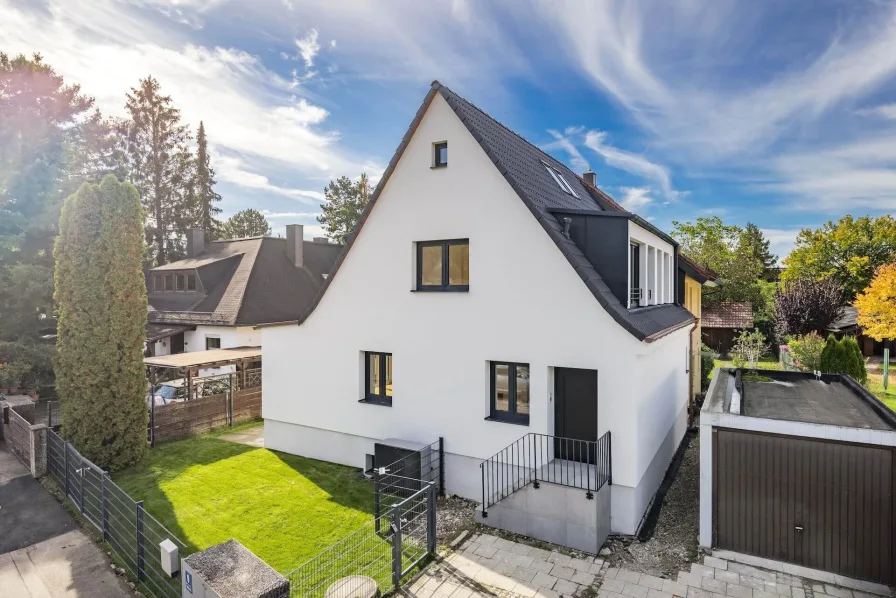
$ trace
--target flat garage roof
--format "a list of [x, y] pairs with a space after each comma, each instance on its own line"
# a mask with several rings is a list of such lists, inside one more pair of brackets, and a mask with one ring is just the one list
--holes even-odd
[[147, 357], [144, 358], [145, 365], [152, 367], [179, 368], [202, 367], [211, 367], [236, 363], [248, 359], [256, 360], [261, 358], [261, 347], [237, 347], [239, 348], [217, 349], [202, 351], [180, 353], [171, 355]]
[[[755, 373], [768, 380], [760, 382], [747, 372], [742, 372], [741, 415], [754, 417], [878, 430], [896, 430], [896, 415], [848, 376], [824, 375], [819, 379], [808, 373], [767, 371], [761, 370]], [[732, 394], [735, 384], [735, 376], [729, 376], [728, 395]]]

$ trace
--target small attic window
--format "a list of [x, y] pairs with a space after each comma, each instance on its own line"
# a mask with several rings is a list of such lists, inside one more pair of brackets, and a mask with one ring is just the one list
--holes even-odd
[[433, 144], [433, 168], [437, 168], [446, 167], [448, 163], [447, 160], [447, 142], [439, 142]]
[[578, 198], [578, 196], [566, 180], [561, 172], [547, 163], [543, 161], [542, 162], [549, 173], [561, 189], [566, 193]]

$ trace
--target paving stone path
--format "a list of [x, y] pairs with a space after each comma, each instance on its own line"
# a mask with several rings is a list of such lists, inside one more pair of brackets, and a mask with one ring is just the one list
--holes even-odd
[[611, 567], [599, 557], [574, 558], [556, 551], [550, 551], [486, 534], [475, 535], [458, 550], [445, 557], [441, 562], [429, 568], [403, 591], [403, 595], [412, 598], [542, 597], [553, 598], [580, 596], [587, 591], [601, 598], [879, 598], [892, 595], [887, 587], [863, 582], [850, 582], [851, 588], [814, 581], [778, 570], [772, 570], [707, 555], [702, 564], [692, 564], [689, 571], [679, 573], [675, 580], [661, 578], [628, 570]]

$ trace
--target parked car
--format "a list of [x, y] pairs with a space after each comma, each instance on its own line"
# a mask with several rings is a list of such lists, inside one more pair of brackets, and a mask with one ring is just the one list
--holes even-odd
[[165, 382], [156, 385], [154, 392], [147, 392], [147, 406], [152, 406], [153, 402], [157, 406], [163, 406], [171, 403], [184, 401], [186, 398], [186, 392], [183, 384], [183, 380], [174, 380]]

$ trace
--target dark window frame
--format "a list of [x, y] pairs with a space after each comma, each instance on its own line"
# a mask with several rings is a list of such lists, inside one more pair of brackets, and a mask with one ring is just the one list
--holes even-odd
[[177, 273], [174, 275], [175, 285], [175, 292], [186, 292], [186, 275], [183, 273]]
[[[433, 164], [432, 168], [445, 168], [448, 164], [447, 149], [448, 145], [446, 140], [443, 142], [438, 142], [433, 144]], [[441, 149], [445, 149], [446, 156], [445, 157], [445, 161], [442, 161], [440, 155]]]
[[160, 274], [153, 274], [153, 292], [164, 292], [164, 275]]
[[[641, 248], [640, 244], [634, 242], [630, 242], [630, 260], [629, 275], [631, 280], [629, 285], [630, 291], [630, 307], [639, 307], [642, 299], [643, 290], [640, 286], [640, 252]], [[637, 291], [637, 301], [635, 301], [636, 297], [635, 291]]]
[[172, 274], [164, 274], [164, 280], [165, 284], [164, 288], [166, 292], [174, 291], [175, 284], [174, 279]]
[[[388, 358], [392, 359], [392, 353], [373, 351], [364, 351], [364, 398], [358, 402], [392, 407], [392, 397], [385, 394], [387, 381], [386, 375], [387, 367], [386, 363]], [[370, 368], [371, 356], [379, 356], [379, 376], [380, 384], [379, 393], [372, 393], [370, 387]]]
[[188, 292], [192, 292], [197, 290], [197, 278], [195, 274], [187, 274], [186, 291]]
[[[220, 336], [215, 336], [205, 335], [205, 350], [221, 349], [221, 340]], [[217, 341], [218, 347], [209, 347], [209, 341]]]
[[[517, 413], [517, 368], [521, 366], [528, 368], [531, 381], [531, 368], [530, 363], [498, 361], [489, 361], [489, 368], [490, 391], [489, 400], [489, 416], [487, 420], [529, 426], [530, 414]], [[508, 403], [509, 411], [501, 411], [496, 409], [496, 366], [508, 366], [508, 391], [509, 399]], [[531, 383], [529, 389], [529, 403], [531, 411]]]
[[[432, 241], [421, 241], [416, 243], [416, 291], [429, 292], [469, 292], [469, 284], [465, 285], [453, 285], [449, 284], [450, 277], [449, 258], [451, 246], [461, 246], [465, 245], [469, 248], [469, 239], [456, 239]], [[426, 247], [441, 247], [442, 253], [442, 269], [441, 267], [442, 279], [441, 284], [437, 285], [423, 285], [423, 249]], [[468, 250], [468, 269], [469, 267], [469, 249]]]

